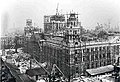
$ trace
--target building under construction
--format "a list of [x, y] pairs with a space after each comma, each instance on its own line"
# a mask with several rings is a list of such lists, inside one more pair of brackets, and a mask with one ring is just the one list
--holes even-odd
[[[50, 63], [51, 65], [55, 63], [62, 71], [67, 77], [72, 78], [76, 76], [77, 74], [80, 75], [84, 74], [86, 73], [86, 69], [91, 69], [101, 67], [101, 66], [112, 65], [115, 63], [115, 55], [119, 55], [120, 53], [120, 49], [119, 51], [120, 45], [120, 38], [119, 36], [115, 36], [111, 39], [106, 41], [98, 42], [93, 41], [89, 42], [81, 40], [82, 36], [83, 27], [81, 26], [81, 22], [78, 21], [78, 14], [72, 12], [69, 14], [67, 14], [67, 18], [66, 19], [62, 19], [65, 17], [63, 17], [60, 19], [59, 20], [63, 20], [64, 21], [64, 25], [60, 28], [64, 28], [63, 35], [60, 36], [55, 34], [58, 32], [58, 29], [54, 24], [58, 19], [59, 14], [54, 15], [54, 22], [51, 23], [51, 16], [48, 16], [48, 19], [47, 18], [47, 16], [44, 17], [45, 19], [44, 27], [45, 33], [48, 33], [48, 31], [51, 31], [52, 35], [48, 37], [48, 35], [46, 36], [46, 40], [44, 41], [42, 41], [42, 50], [41, 61]], [[50, 24], [46, 23], [47, 20], [49, 23]], [[58, 26], [59, 28], [59, 25], [57, 22]], [[49, 26], [50, 25], [52, 26]]]
[[[82, 40], [84, 27], [82, 27], [81, 22], [78, 21], [78, 15], [80, 15], [73, 12], [69, 13], [71, 14], [61, 15], [58, 13], [55, 14], [57, 15], [45, 16], [44, 17], [44, 29], [45, 33], [41, 33], [33, 34], [31, 38], [33, 43], [36, 43], [32, 49], [33, 51], [34, 57], [40, 62], [46, 62], [48, 66], [48, 68], [50, 68], [54, 65], [52, 64], [56, 64], [66, 77], [70, 80], [70, 78], [73, 78], [80, 75], [86, 74], [86, 69], [90, 69], [97, 68], [102, 66], [113, 65], [115, 62], [115, 55], [119, 55], [120, 53], [120, 36], [114, 35], [110, 40], [99, 42], [98, 40], [97, 42], [93, 41], [84, 41]], [[35, 54], [34, 50], [38, 50], [37, 51]]]

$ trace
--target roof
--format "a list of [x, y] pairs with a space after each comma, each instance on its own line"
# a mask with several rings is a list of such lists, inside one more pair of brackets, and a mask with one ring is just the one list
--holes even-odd
[[46, 72], [45, 72], [43, 68], [33, 68], [35, 69], [30, 69], [26, 70], [26, 74], [27, 74], [32, 77], [36, 75], [45, 75]]
[[[14, 76], [14, 72], [16, 74], [20, 74], [20, 72], [17, 66], [14, 65], [9, 63], [5, 62], [7, 66], [11, 71], [13, 74]], [[16, 75], [15, 74], [15, 76], [16, 76]]]
[[87, 72], [91, 75], [97, 75], [102, 74], [108, 72], [110, 72], [114, 70], [114, 66], [112, 65], [108, 65], [106, 66], [105, 66], [97, 68], [91, 69], [87, 69], [86, 72]]
[[21, 74], [19, 70], [16, 66], [5, 62], [6, 64], [9, 68], [14, 77], [15, 77], [16, 81], [17, 82], [36, 82], [32, 80], [25, 74]]

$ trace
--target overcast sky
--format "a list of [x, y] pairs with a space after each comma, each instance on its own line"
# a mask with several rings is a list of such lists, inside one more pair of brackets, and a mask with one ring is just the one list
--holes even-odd
[[43, 16], [46, 15], [51, 15], [55, 14], [57, 6], [58, 2], [59, 4], [59, 11], [65, 14], [68, 13], [73, 10], [74, 12], [78, 12], [80, 14], [79, 19], [81, 22], [83, 27], [89, 29], [90, 29], [94, 28], [97, 24], [97, 22], [104, 24], [105, 23], [111, 22], [111, 26], [120, 25], [120, 0], [1, 0], [0, 3], [0, 8], [2, 8], [1, 15], [1, 22], [2, 32], [11, 32], [15, 30], [19, 30], [23, 31], [24, 27], [25, 27], [26, 19], [32, 19], [35, 24], [42, 28], [43, 28]]

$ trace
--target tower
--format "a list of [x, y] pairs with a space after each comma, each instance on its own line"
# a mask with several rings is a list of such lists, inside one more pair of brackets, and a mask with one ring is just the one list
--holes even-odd
[[71, 27], [70, 28], [79, 26], [78, 18], [78, 14], [74, 13], [75, 12], [70, 12], [70, 14], [68, 14], [67, 19], [67, 27]]
[[59, 15], [58, 6], [59, 8], [59, 2], [57, 5], [56, 11], [56, 15]]
[[32, 26], [32, 19], [27, 19], [26, 22], [26, 26]]
[[26, 27], [24, 27], [24, 30], [25, 36], [30, 37], [33, 33], [34, 27], [33, 29], [32, 23], [32, 19], [27, 19], [26, 22]]

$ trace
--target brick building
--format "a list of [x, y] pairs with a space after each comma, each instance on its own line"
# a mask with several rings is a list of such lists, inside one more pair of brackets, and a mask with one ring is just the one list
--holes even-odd
[[[36, 39], [38, 43], [40, 49], [39, 60], [41, 62], [47, 62], [49, 65], [49, 67], [55, 64], [60, 68], [67, 78], [71, 78], [76, 77], [74, 76], [78, 74], [80, 75], [85, 74], [87, 68], [88, 69], [97, 68], [102, 66], [113, 65], [115, 62], [115, 55], [119, 55], [120, 53], [120, 37], [118, 36], [113, 36], [115, 37], [109, 40], [100, 42], [92, 41], [84, 41], [80, 38], [82, 38], [83, 27], [81, 26], [81, 22], [78, 22], [78, 14], [74, 13], [70, 13], [67, 17], [67, 21], [63, 24], [65, 24], [64, 31], [63, 35], [61, 36], [54, 35], [54, 31], [56, 30], [46, 30], [46, 28], [50, 28], [53, 29], [52, 26], [44, 27], [45, 33], [50, 33], [47, 31], [51, 31], [53, 34], [44, 34], [44, 38], [40, 39]], [[51, 19], [48, 16], [49, 20]]]
[[0, 39], [0, 41], [1, 49], [6, 48], [10, 48], [10, 45], [11, 47], [14, 43], [14, 37], [2, 36]]
[[119, 51], [120, 47], [120, 42], [115, 42], [117, 41], [111, 42], [104, 42], [88, 43], [84, 44], [82, 43], [81, 47], [79, 46], [70, 46], [65, 42], [63, 37], [56, 36], [55, 38], [55, 36], [50, 38], [49, 39], [40, 41], [41, 46], [40, 62], [47, 62], [51, 67], [54, 64], [56, 64], [62, 71], [67, 77], [72, 77], [72, 79], [75, 75], [77, 73], [81, 75], [81, 74], [85, 74], [87, 68], [88, 69], [97, 68], [102, 66], [113, 65], [115, 62], [115, 55], [119, 55], [120, 53]]

